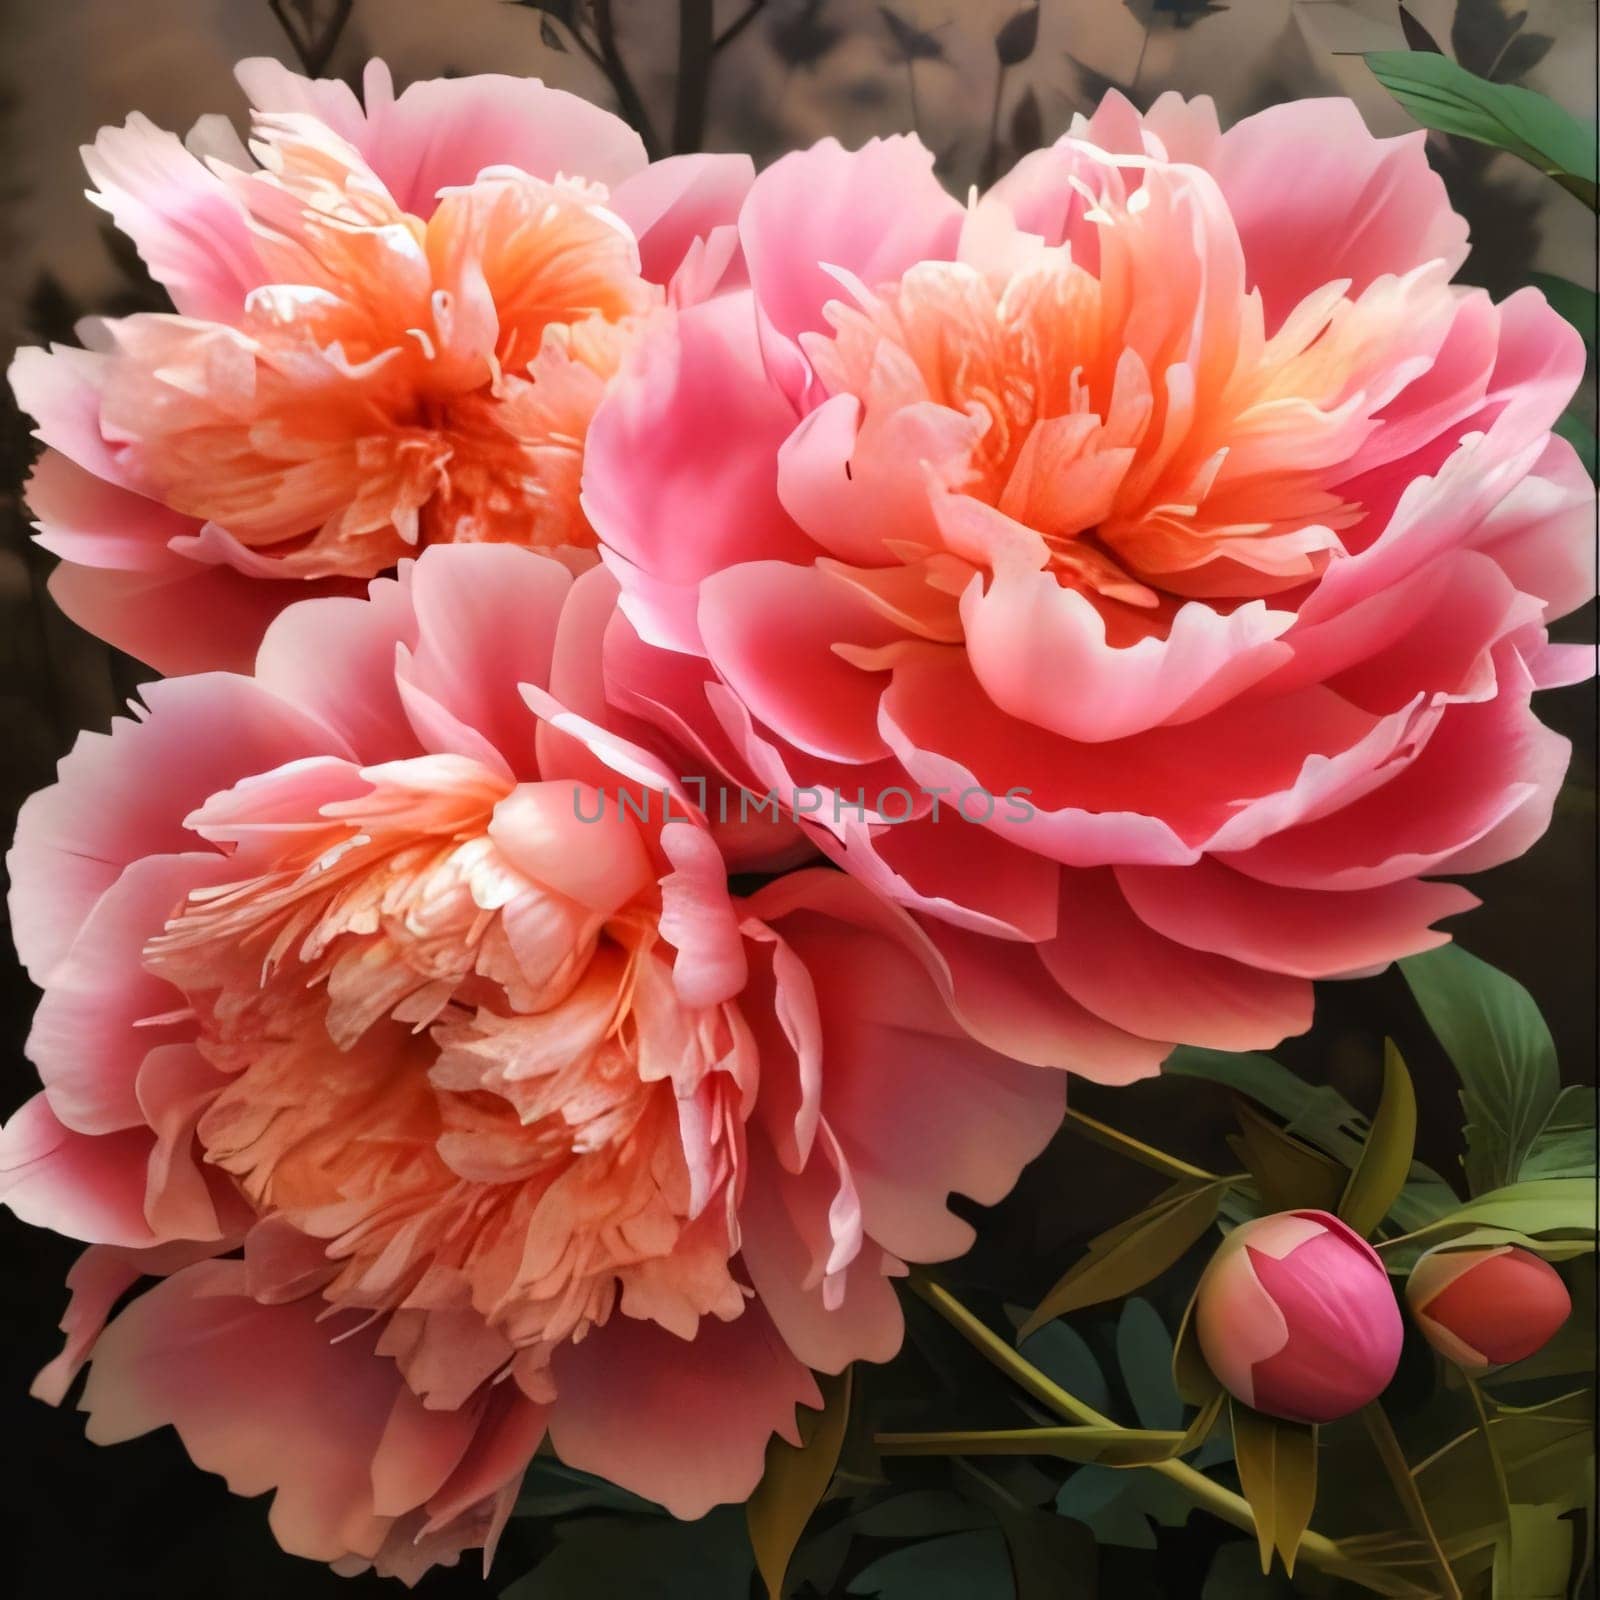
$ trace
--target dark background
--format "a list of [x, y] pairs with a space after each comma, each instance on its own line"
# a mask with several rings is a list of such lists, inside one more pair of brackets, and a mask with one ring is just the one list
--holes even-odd
[[[1058, 134], [1113, 83], [1144, 104], [1165, 88], [1213, 95], [1226, 122], [1289, 96], [1351, 94], [1380, 134], [1409, 126], [1361, 63], [1359, 51], [1403, 47], [1398, 8], [1387, 0], [1044, 0], [1034, 47], [999, 79], [996, 38], [1017, 0], [724, 0], [714, 8], [712, 41], [679, 87], [677, 8], [667, 0], [618, 0], [614, 31], [629, 72], [620, 97], [663, 148], [750, 149], [760, 163], [830, 132], [847, 142], [916, 125], [956, 192]], [[83, 200], [76, 147], [135, 108], [179, 132], [203, 112], [243, 113], [230, 63], [259, 52], [337, 75], [356, 75], [368, 54], [386, 57], [398, 80], [488, 70], [533, 74], [615, 106], [619, 92], [563, 24], [576, 5], [514, 5], [488, 0], [0, 0], [0, 354], [45, 338], [68, 339], [77, 316], [162, 305], [133, 256], [100, 228], [101, 214]], [[267, 1532], [263, 1502], [242, 1502], [190, 1465], [170, 1430], [107, 1451], [88, 1446], [71, 1406], [56, 1412], [25, 1397], [32, 1374], [57, 1350], [64, 1275], [78, 1247], [0, 1213], [3, 1443], [14, 1485], [0, 1504], [0, 1558], [16, 1600], [80, 1592], [122, 1597], [346, 1596], [398, 1592], [372, 1577], [348, 1581], [280, 1553]], [[1543, 696], [1542, 716], [1575, 742], [1573, 765], [1549, 835], [1524, 859], [1472, 882], [1487, 906], [1456, 923], [1463, 945], [1521, 979], [1550, 1018], [1567, 1079], [1594, 1081], [1596, 693], [1586, 685]], [[80, 727], [101, 729], [146, 674], [55, 614], [43, 587], [49, 560], [30, 546], [19, 494], [32, 446], [7, 392], [0, 413], [0, 728], [5, 738], [0, 829], [8, 840], [20, 800], [45, 784]], [[1065, 1132], [985, 1225], [967, 1272], [1018, 1295], [1047, 1288], [1088, 1237], [1147, 1198], [1152, 1178]], [[1510, 158], [1446, 140], [1434, 154], [1475, 237], [1467, 276], [1503, 295], [1538, 268], [1594, 284], [1594, 218], [1576, 201]], [[1458, 1173], [1459, 1119], [1450, 1072], [1395, 976], [1321, 988], [1315, 1035], [1284, 1047], [1281, 1057], [1371, 1109], [1384, 1034], [1400, 1041], [1423, 1099], [1419, 1156], [1445, 1173]], [[1594, 116], [1594, 0], [1411, 0], [1410, 12], [1472, 70], [1546, 91], [1584, 116]], [[1120, 1091], [1075, 1088], [1075, 1105], [1205, 1162], [1222, 1159], [1226, 1098], [1199, 1083], [1171, 1079]], [[23, 1045], [36, 994], [12, 961], [6, 936], [0, 1005], [0, 1115], [9, 1115], [33, 1090]], [[475, 1564], [425, 1578], [422, 1596], [491, 1593], [524, 1571], [538, 1532], [512, 1524], [487, 1587]], [[1163, 1541], [1155, 1581], [1171, 1596], [1195, 1595], [1215, 1533], [1198, 1517]], [[1593, 615], [1566, 624], [1564, 638], [1593, 638]]]

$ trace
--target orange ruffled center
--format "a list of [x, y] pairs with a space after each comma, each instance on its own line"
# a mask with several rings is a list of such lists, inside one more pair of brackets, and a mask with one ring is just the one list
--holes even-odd
[[427, 221], [403, 212], [355, 150], [312, 118], [291, 114], [258, 118], [253, 148], [262, 170], [228, 175], [232, 188], [248, 210], [268, 285], [251, 292], [235, 326], [164, 316], [136, 316], [108, 326], [116, 350], [102, 388], [101, 429], [137, 487], [190, 516], [210, 522], [288, 576], [373, 575], [426, 543], [483, 540], [546, 548], [594, 546], [578, 500], [583, 444], [591, 416], [643, 318], [664, 296], [640, 275], [636, 242], [605, 206], [605, 190], [576, 180], [544, 181], [512, 168], [489, 168], [470, 186], [446, 190]]
[[[205, 1160], [229, 1174], [258, 1215], [313, 1242], [324, 1296], [338, 1306], [390, 1314], [394, 1341], [455, 1348], [464, 1326], [477, 1330], [461, 1363], [513, 1364], [522, 1387], [542, 1397], [549, 1351], [621, 1310], [692, 1337], [699, 1315], [739, 1316], [745, 1293], [730, 1275], [746, 1034], [736, 1010], [686, 1008], [676, 996], [646, 855], [624, 819], [573, 828], [585, 792], [563, 783], [510, 786], [467, 761], [432, 759], [369, 770], [371, 795], [321, 806], [300, 825], [294, 848], [251, 877], [194, 894], [146, 951], [147, 966], [184, 990], [200, 1023], [200, 1049], [226, 1081], [198, 1122]], [[557, 841], [607, 853], [609, 877], [600, 911], [530, 874]]]
[[[1212, 180], [1196, 169], [1145, 164], [1131, 171], [1098, 154], [1097, 190], [1084, 189], [1082, 254], [1020, 232], [997, 198], [969, 210], [956, 260], [919, 263], [897, 282], [873, 289], [842, 278], [851, 295], [826, 308], [832, 334], [803, 336], [823, 389], [862, 402], [851, 477], [872, 484], [921, 479], [902, 499], [920, 498], [883, 537], [882, 559], [848, 575], [929, 637], [960, 637], [954, 602], [973, 575], [1009, 562], [1046, 570], [1096, 603], [1114, 641], [1165, 633], [1183, 600], [1202, 597], [1222, 608], [1303, 586], [1343, 552], [1340, 534], [1364, 515], [1348, 486], [1385, 404], [1428, 363], [1454, 308], [1439, 265], [1373, 283], [1357, 297], [1339, 280], [1310, 295], [1269, 335], [1258, 293], [1249, 290], [1236, 232]], [[929, 591], [915, 598], [883, 568], [890, 562], [921, 574]]]

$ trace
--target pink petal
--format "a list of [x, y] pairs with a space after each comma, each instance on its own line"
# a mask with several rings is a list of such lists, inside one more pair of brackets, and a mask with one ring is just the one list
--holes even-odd
[[95, 1244], [144, 1247], [158, 1242], [144, 1215], [147, 1161], [153, 1142], [148, 1131], [138, 1127], [101, 1136], [83, 1135], [64, 1126], [52, 1110], [45, 1093], [30, 1098], [0, 1129], [0, 1199], [22, 1221]]
[[1115, 870], [1118, 883], [1138, 917], [1162, 935], [1194, 949], [1227, 955], [1268, 971], [1320, 979], [1381, 968], [1393, 960], [1444, 944], [1449, 936], [1432, 930], [1431, 923], [1474, 906], [1477, 898], [1455, 885], [1409, 880], [1361, 891], [1333, 892], [1273, 887], [1247, 878], [1218, 863], [1206, 861], [1180, 871], [1131, 866]]
[[685, 1341], [657, 1326], [618, 1315], [577, 1344], [561, 1346], [552, 1360], [559, 1395], [550, 1415], [550, 1438], [556, 1453], [570, 1466], [593, 1473], [661, 1505], [678, 1518], [697, 1519], [717, 1504], [745, 1500], [762, 1475], [768, 1438], [775, 1432], [796, 1444], [795, 1405], [821, 1406], [821, 1396], [809, 1371], [790, 1354], [757, 1302], [731, 1323], [702, 1317], [696, 1338]]
[[149, 854], [183, 851], [194, 843], [183, 822], [191, 810], [244, 775], [267, 770], [309, 754], [341, 753], [336, 734], [248, 679], [214, 674], [149, 684], [142, 691], [151, 713], [143, 723], [114, 718], [109, 735], [85, 733], [61, 764], [57, 784], [29, 798], [19, 816], [16, 843], [7, 860], [12, 886], [9, 904], [17, 947], [30, 972], [41, 984], [66, 951], [95, 902], [129, 862]]
[[1025, 572], [1008, 565], [997, 571], [985, 590], [976, 580], [962, 597], [961, 612], [973, 672], [1000, 710], [1070, 739], [1093, 742], [1124, 738], [1160, 725], [1190, 721], [1227, 702], [1291, 656], [1280, 637], [1293, 621], [1292, 612], [1268, 610], [1263, 602], [1249, 602], [1225, 616], [1201, 601], [1180, 606], [1167, 638], [1146, 637], [1124, 647], [1108, 644], [1104, 618], [1080, 592], [1064, 587], [1050, 572]]
[[697, 239], [710, 235], [713, 229], [736, 223], [741, 205], [755, 177], [750, 157], [740, 154], [692, 154], [661, 159], [622, 181], [611, 196], [608, 207], [630, 227], [639, 243], [641, 270], [650, 281], [663, 285], [671, 281]]
[[1371, 137], [1352, 101], [1307, 99], [1278, 104], [1239, 122], [1223, 133], [1214, 169], [1244, 245], [1250, 285], [1262, 291], [1270, 330], [1306, 295], [1332, 278], [1349, 278], [1355, 295], [1383, 274], [1401, 274], [1424, 262], [1441, 259], [1453, 273], [1466, 256], [1467, 224], [1451, 210], [1443, 183], [1428, 165], [1423, 132], [1383, 140]]
[[245, 211], [226, 184], [176, 138], [136, 112], [122, 128], [105, 127], [82, 155], [95, 189], [90, 196], [132, 241], [153, 278], [166, 288], [179, 313], [220, 321], [237, 320], [247, 293], [264, 279]]
[[56, 1113], [66, 1125], [82, 1133], [105, 1133], [146, 1125], [135, 1087], [146, 1052], [173, 1039], [172, 1025], [141, 1025], [184, 1005], [182, 995], [167, 982], [148, 973], [141, 964], [142, 951], [193, 890], [233, 880], [238, 869], [222, 854], [208, 853], [146, 856], [130, 864], [94, 905], [64, 958], [53, 967], [26, 1045]]
[[[750, 295], [739, 291], [682, 312], [647, 339], [595, 415], [586, 441], [583, 507], [604, 544], [655, 581], [684, 586], [744, 559], [802, 559], [810, 545], [778, 503], [776, 451], [795, 421], [792, 412], [762, 374]], [[649, 621], [649, 599], [628, 594], [623, 607], [644, 638], [658, 643]]]
[[1232, 1052], [1271, 1048], [1287, 1036], [1304, 1032], [1312, 1021], [1312, 992], [1307, 983], [1217, 955], [1185, 948], [1160, 937], [1130, 909], [1110, 869], [1063, 873], [1061, 918], [1055, 938], [1039, 947], [1039, 959], [1068, 995], [1097, 1015], [1127, 1032]]
[[198, 1467], [223, 1475], [234, 1493], [249, 1496], [276, 1489], [269, 1521], [281, 1545], [291, 1553], [322, 1561], [376, 1553], [387, 1527], [374, 1504], [372, 1464], [401, 1384], [394, 1365], [374, 1357], [370, 1333], [333, 1343], [334, 1327], [317, 1321], [318, 1299], [262, 1307], [245, 1295], [243, 1262], [215, 1261], [188, 1267], [147, 1291], [114, 1320], [99, 1340], [81, 1405], [88, 1414], [87, 1435], [95, 1443], [117, 1443], [171, 1423]]
[[[823, 330], [822, 306], [841, 295], [839, 284], [823, 267], [843, 268], [871, 289], [896, 280], [916, 261], [953, 259], [963, 214], [961, 206], [941, 188], [933, 174], [934, 157], [913, 134], [873, 140], [852, 153], [830, 138], [780, 159], [756, 178], [740, 217], [741, 240], [761, 316], [763, 344], [773, 343], [772, 359], [788, 367], [779, 380], [789, 386], [796, 376], [794, 343], [802, 332]], [[794, 219], [805, 218], [805, 248], [795, 249]]]
[[740, 1213], [742, 1260], [760, 1300], [789, 1349], [809, 1368], [836, 1374], [854, 1360], [887, 1361], [898, 1351], [903, 1335], [903, 1318], [895, 1292], [883, 1269], [882, 1252], [870, 1249], [846, 1268], [838, 1308], [829, 1310], [816, 1268], [829, 1252], [828, 1210], [833, 1191], [821, 1163], [813, 1163], [798, 1177], [784, 1172], [762, 1139], [750, 1145], [750, 1167]]

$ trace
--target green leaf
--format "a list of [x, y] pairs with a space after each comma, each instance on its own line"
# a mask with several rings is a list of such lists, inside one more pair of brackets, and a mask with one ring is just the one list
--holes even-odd
[[965, 1532], [915, 1544], [883, 1556], [858, 1573], [847, 1587], [849, 1595], [878, 1596], [880, 1600], [1005, 1600], [1015, 1594], [1007, 1545], [998, 1529]]
[[1000, 1506], [998, 1515], [1010, 1558], [1017, 1600], [1059, 1600], [1064, 1594], [1092, 1600], [1098, 1584], [1098, 1560], [1094, 1535], [1085, 1525], [1054, 1514], [1023, 1506]]
[[1174, 1385], [1181, 1399], [1191, 1404], [1203, 1404], [1221, 1391], [1221, 1387], [1201, 1352], [1194, 1318], [1195, 1296], [1191, 1297], [1182, 1317], [1174, 1343], [1171, 1368]]
[[592, 1600], [595, 1595], [627, 1595], [630, 1600], [747, 1600], [753, 1563], [738, 1507], [721, 1507], [694, 1523], [669, 1518], [587, 1517], [557, 1525], [557, 1545], [536, 1568], [501, 1592], [501, 1600]]
[[1076, 1309], [1124, 1296], [1164, 1272], [1206, 1233], [1215, 1220], [1226, 1183], [1221, 1181], [1200, 1185], [1185, 1180], [1171, 1186], [1150, 1207], [1092, 1240], [1087, 1253], [1047, 1294], [1021, 1328], [1021, 1338], [1027, 1338], [1047, 1322]]
[[1303, 1209], [1331, 1210], [1346, 1187], [1346, 1173], [1340, 1165], [1267, 1119], [1247, 1101], [1235, 1100], [1234, 1109], [1241, 1133], [1227, 1142], [1254, 1177], [1266, 1208], [1272, 1211]]
[[1462, 1102], [1467, 1118], [1467, 1179], [1473, 1194], [1514, 1183], [1532, 1146], [1552, 1115], [1561, 1089], [1553, 1039], [1530, 994], [1513, 979], [1453, 944], [1401, 961], [1401, 969], [1421, 1010], [1454, 1065], [1462, 1083]]
[[1055, 1320], [1044, 1325], [1019, 1344], [1019, 1353], [1047, 1377], [1094, 1410], [1103, 1413], [1110, 1409], [1111, 1400], [1109, 1387], [1100, 1366], [1086, 1340], [1065, 1321]]
[[837, 1464], [850, 1409], [851, 1373], [848, 1368], [839, 1377], [818, 1376], [824, 1402], [821, 1411], [801, 1411], [801, 1443], [798, 1449], [775, 1435], [768, 1444], [764, 1474], [746, 1505], [747, 1525], [758, 1568], [772, 1600], [781, 1600], [788, 1564], [809, 1519], [822, 1500]]
[[1116, 1348], [1123, 1379], [1139, 1421], [1146, 1430], [1174, 1430], [1181, 1424], [1183, 1407], [1171, 1377], [1173, 1343], [1158, 1312], [1143, 1298], [1130, 1298], [1124, 1306], [1116, 1331]]
[[857, 1531], [870, 1537], [891, 1538], [923, 1538], [937, 1534], [945, 1534], [989, 1525], [989, 1515], [962, 1497], [947, 1490], [920, 1490], [896, 1496], [856, 1513], [851, 1520]]
[[1544, 1127], [1533, 1141], [1522, 1164], [1521, 1176], [1528, 1178], [1594, 1177], [1596, 1165], [1596, 1090], [1589, 1086], [1570, 1085], [1561, 1091]]
[[1443, 55], [1424, 52], [1371, 52], [1364, 57], [1381, 84], [1425, 127], [1504, 149], [1549, 175], [1592, 207], [1596, 204], [1596, 153], [1594, 129], [1543, 95], [1512, 85], [1493, 83], [1470, 72]]
[[1281, 1556], [1286, 1572], [1292, 1576], [1296, 1552], [1310, 1520], [1316, 1497], [1316, 1432], [1313, 1427], [1270, 1417], [1234, 1400], [1231, 1405], [1235, 1457], [1242, 1491], [1255, 1517], [1262, 1573], [1270, 1572], [1273, 1551]]
[[[1562, 1512], [1588, 1504], [1587, 1467], [1593, 1459], [1593, 1392], [1586, 1388], [1522, 1411], [1497, 1408], [1488, 1423], [1508, 1479], [1513, 1504], [1540, 1504]], [[1412, 1468], [1417, 1488], [1429, 1507], [1431, 1520], [1453, 1564], [1475, 1551], [1492, 1552], [1504, 1534], [1504, 1516], [1497, 1486], [1485, 1468], [1483, 1440], [1476, 1425]]]
[[1535, 1237], [1560, 1233], [1580, 1240], [1595, 1238], [1596, 1182], [1591, 1178], [1548, 1178], [1524, 1181], [1484, 1193], [1415, 1233], [1414, 1239], [1438, 1238], [1483, 1225]]
[[1573, 1553], [1573, 1526], [1553, 1506], [1513, 1504], [1510, 1514], [1510, 1527], [1495, 1549], [1492, 1594], [1493, 1600], [1566, 1600]]
[[1381, 1098], [1359, 1165], [1351, 1175], [1339, 1205], [1339, 1216], [1357, 1233], [1369, 1238], [1389, 1213], [1406, 1180], [1411, 1164], [1417, 1125], [1416, 1097], [1406, 1066], [1393, 1042], [1386, 1040], [1384, 1082]]
[[[1369, 1128], [1365, 1118], [1342, 1096], [1327, 1085], [1311, 1085], [1270, 1057], [1248, 1053], [1233, 1054], [1182, 1046], [1169, 1056], [1162, 1069], [1165, 1075], [1192, 1077], [1221, 1084], [1243, 1093], [1285, 1121], [1285, 1130], [1311, 1143], [1350, 1170], [1358, 1164]], [[1393, 1208], [1391, 1220], [1402, 1229], [1413, 1229], [1454, 1208], [1460, 1199], [1436, 1172], [1414, 1161], [1408, 1183]]]
[[537, 1456], [525, 1474], [513, 1512], [514, 1516], [535, 1516], [551, 1520], [582, 1510], [605, 1510], [650, 1515], [665, 1515], [661, 1508], [605, 1481], [567, 1466], [551, 1456]]
[[1552, 308], [1580, 332], [1592, 361], [1597, 341], [1597, 321], [1600, 317], [1600, 295], [1594, 290], [1553, 274], [1534, 272], [1529, 275], [1531, 282], [1544, 293]]

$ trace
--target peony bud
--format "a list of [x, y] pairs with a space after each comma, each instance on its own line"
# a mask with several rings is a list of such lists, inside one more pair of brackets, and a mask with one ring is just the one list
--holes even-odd
[[1437, 1352], [1470, 1371], [1521, 1361], [1541, 1349], [1565, 1322], [1572, 1308], [1568, 1291], [1554, 1268], [1524, 1248], [1504, 1246], [1455, 1249], [1443, 1246], [1426, 1253], [1414, 1266], [1406, 1285], [1406, 1299], [1421, 1331]]
[[1375, 1251], [1341, 1220], [1320, 1210], [1276, 1213], [1238, 1226], [1221, 1244], [1199, 1283], [1194, 1314], [1199, 1345], [1214, 1375], [1231, 1394], [1257, 1410], [1289, 1420], [1312, 1423], [1332, 1421], [1362, 1407], [1385, 1389], [1397, 1366], [1403, 1337], [1402, 1319], [1384, 1268]]

